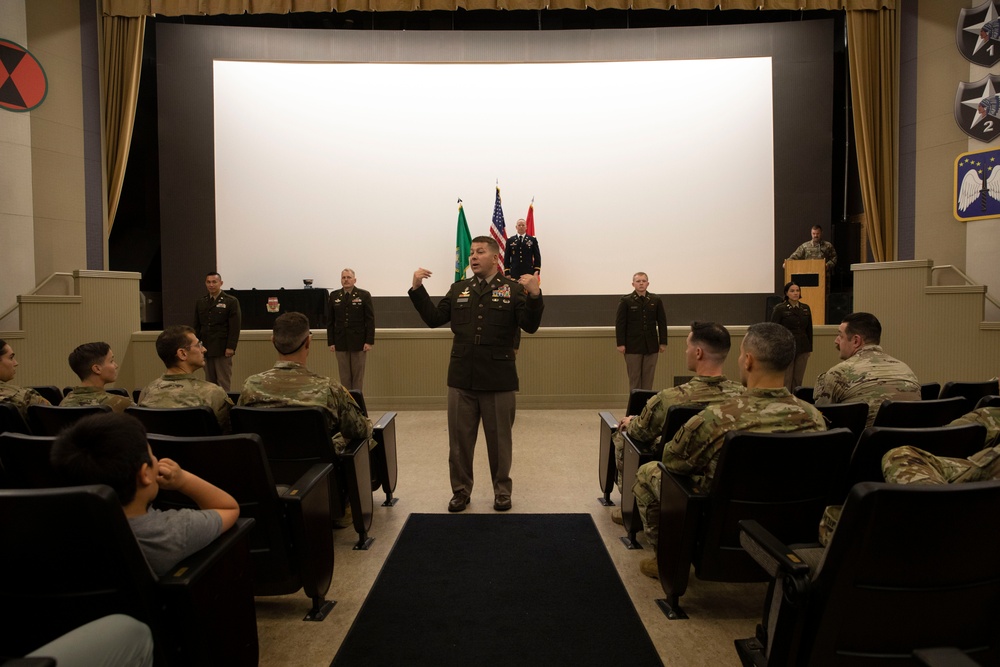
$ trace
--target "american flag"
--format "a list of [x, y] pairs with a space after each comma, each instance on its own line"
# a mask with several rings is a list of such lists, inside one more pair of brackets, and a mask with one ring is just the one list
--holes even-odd
[[502, 210], [499, 186], [497, 184], [496, 191], [496, 196], [490, 231], [491, 236], [499, 245], [499, 268], [501, 275], [504, 271], [504, 261], [505, 247], [507, 239], [503, 212]]

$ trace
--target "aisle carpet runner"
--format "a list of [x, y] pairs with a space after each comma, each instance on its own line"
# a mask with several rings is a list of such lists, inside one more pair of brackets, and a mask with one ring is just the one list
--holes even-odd
[[657, 665], [661, 663], [589, 514], [469, 514], [465, 515], [411, 514], [332, 665], [339, 667], [351, 665], [601, 665], [618, 664]]

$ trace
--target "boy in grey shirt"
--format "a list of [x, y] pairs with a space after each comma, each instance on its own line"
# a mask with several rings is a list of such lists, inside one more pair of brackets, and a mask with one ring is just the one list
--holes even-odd
[[[84, 418], [60, 434], [54, 442], [51, 454], [52, 467], [69, 482], [75, 484], [106, 484], [115, 490], [138, 542], [152, 570], [159, 576], [166, 574], [180, 561], [203, 548], [234, 525], [239, 515], [239, 505], [229, 494], [182, 468], [170, 459], [156, 459], [147, 443], [145, 430], [139, 421], [128, 415], [109, 413]], [[193, 500], [200, 509], [158, 510], [149, 507], [161, 488], [181, 492]]]

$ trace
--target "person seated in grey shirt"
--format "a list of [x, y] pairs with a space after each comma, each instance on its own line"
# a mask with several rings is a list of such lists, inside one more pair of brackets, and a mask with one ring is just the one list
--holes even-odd
[[[180, 561], [203, 548], [234, 525], [239, 515], [239, 505], [231, 495], [182, 468], [170, 459], [157, 459], [148, 444], [145, 429], [139, 421], [128, 415], [111, 413], [86, 417], [61, 433], [54, 441], [50, 457], [54, 471], [71, 484], [106, 484], [115, 490], [135, 536], [153, 572], [159, 576], [166, 574]], [[181, 492], [193, 500], [200, 509], [158, 510], [149, 507], [161, 488]]]

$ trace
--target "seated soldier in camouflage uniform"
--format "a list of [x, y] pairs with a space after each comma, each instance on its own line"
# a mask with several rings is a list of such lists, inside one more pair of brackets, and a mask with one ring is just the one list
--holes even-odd
[[[621, 489], [625, 440], [623, 432], [635, 441], [658, 443], [665, 422], [668, 409], [674, 405], [696, 403], [706, 405], [720, 402], [744, 392], [742, 384], [727, 379], [721, 372], [731, 346], [730, 334], [723, 325], [712, 322], [693, 322], [687, 338], [686, 357], [687, 369], [697, 374], [688, 383], [662, 390], [649, 400], [638, 416], [627, 416], [622, 419], [613, 437], [617, 468], [617, 486]], [[613, 508], [612, 517], [616, 523], [621, 523], [621, 508]]]
[[[974, 410], [948, 424], [953, 426], [975, 423], [984, 425], [987, 430], [984, 449], [965, 459], [939, 457], [916, 447], [905, 446], [892, 449], [882, 457], [882, 470], [885, 480], [890, 483], [907, 484], [944, 484], [986, 481], [1000, 479], [1000, 408], [988, 407]], [[819, 541], [824, 547], [828, 544], [839, 520], [842, 505], [826, 507], [819, 528]]]
[[33, 389], [20, 387], [11, 383], [16, 373], [16, 369], [19, 364], [11, 347], [5, 340], [0, 339], [0, 403], [11, 403], [17, 407], [23, 418], [27, 420], [27, 407], [34, 404], [49, 405], [51, 404]]
[[138, 400], [139, 406], [153, 408], [171, 408], [207, 406], [213, 410], [223, 433], [230, 433], [230, 409], [233, 404], [225, 391], [217, 384], [200, 379], [194, 375], [195, 371], [205, 367], [205, 347], [197, 337], [193, 328], [181, 325], [168, 327], [156, 339], [156, 351], [166, 368], [166, 372], [143, 389]]
[[974, 410], [952, 421], [949, 425], [982, 424], [986, 429], [984, 449], [965, 459], [938, 457], [918, 448], [906, 446], [891, 450], [882, 458], [883, 474], [887, 482], [905, 484], [933, 484], [962, 483], [1000, 479], [1000, 407], [986, 407]]
[[[740, 346], [739, 368], [742, 384], [748, 388], [743, 394], [710, 406], [687, 422], [664, 449], [663, 463], [670, 471], [689, 476], [704, 490], [710, 490], [723, 441], [729, 431], [744, 431], [778, 433], [826, 430], [825, 419], [815, 407], [792, 396], [785, 386], [784, 373], [795, 357], [794, 337], [789, 330], [778, 324], [767, 322], [750, 326]], [[633, 489], [646, 536], [655, 553], [658, 538], [660, 470], [654, 461], [640, 467]], [[656, 555], [640, 563], [640, 570], [648, 576], [658, 577]]]
[[911, 369], [904, 363], [886, 354], [879, 345], [882, 329], [881, 325], [874, 315], [863, 312], [848, 314], [840, 325], [835, 344], [843, 361], [818, 377], [814, 389], [814, 402], [816, 406], [862, 401], [869, 405], [867, 426], [872, 426], [880, 404], [888, 399], [896, 401], [920, 400], [920, 384]]
[[133, 401], [127, 397], [108, 393], [105, 389], [106, 385], [116, 382], [119, 368], [109, 344], [105, 342], [94, 342], [80, 345], [71, 352], [68, 358], [69, 365], [81, 381], [81, 386], [74, 387], [70, 393], [66, 395], [60, 405], [70, 407], [78, 406], [107, 405], [115, 412], [123, 412], [128, 407], [134, 405]]
[[317, 406], [323, 408], [327, 415], [335, 449], [342, 452], [347, 441], [358, 438], [370, 438], [372, 431], [371, 422], [362, 412], [348, 391], [336, 381], [309, 371], [305, 365], [310, 351], [311, 335], [308, 318], [303, 313], [289, 312], [279, 316], [275, 321], [271, 340], [278, 353], [278, 360], [272, 369], [250, 377], [245, 381], [238, 405], [253, 407], [276, 407]]

